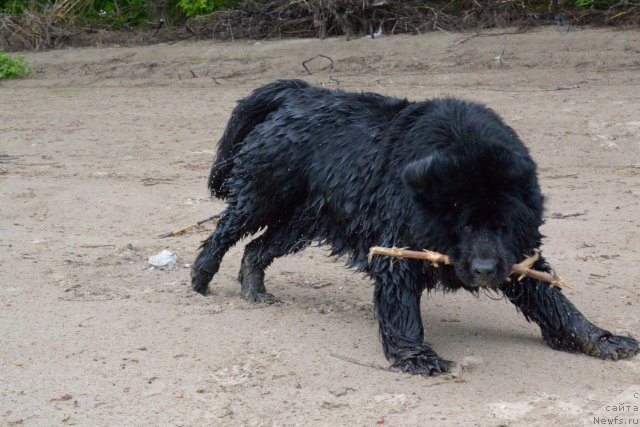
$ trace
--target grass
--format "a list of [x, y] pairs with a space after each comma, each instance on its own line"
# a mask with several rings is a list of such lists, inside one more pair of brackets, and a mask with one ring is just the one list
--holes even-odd
[[33, 70], [28, 66], [24, 57], [20, 56], [10, 56], [1, 51], [0, 52], [0, 79], [11, 79], [20, 77], [26, 75], [30, 74]]

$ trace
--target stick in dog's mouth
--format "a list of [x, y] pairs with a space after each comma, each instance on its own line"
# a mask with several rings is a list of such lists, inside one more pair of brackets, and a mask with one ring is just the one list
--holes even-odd
[[[399, 258], [409, 258], [430, 261], [435, 268], [440, 264], [453, 265], [451, 259], [446, 255], [429, 250], [417, 251], [393, 247], [391, 248], [375, 246], [370, 248], [368, 256], [368, 261], [370, 264], [374, 255], [384, 255]], [[520, 281], [527, 277], [547, 282], [552, 286], [571, 288], [568, 284], [563, 281], [552, 269], [551, 273], [535, 270], [531, 268], [539, 258], [539, 252], [537, 251], [531, 256], [527, 257], [521, 262], [512, 266], [510, 275], [517, 274], [517, 280]]]

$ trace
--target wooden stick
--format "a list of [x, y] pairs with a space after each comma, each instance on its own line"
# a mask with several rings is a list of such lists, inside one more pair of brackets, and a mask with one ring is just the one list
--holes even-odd
[[420, 259], [430, 261], [434, 267], [438, 267], [438, 263], [442, 263], [446, 265], [453, 265], [449, 257], [440, 253], [427, 250], [420, 251], [408, 250], [404, 248], [400, 248], [392, 247], [394, 248], [378, 247], [371, 247], [368, 256], [368, 262], [371, 262], [373, 255], [385, 255], [400, 258], [405, 258]]
[[166, 233], [159, 235], [158, 238], [164, 238], [176, 236], [181, 234], [187, 231], [200, 226], [205, 223], [208, 222], [220, 219], [221, 214], [217, 214], [210, 217], [192, 224], [187, 225]]
[[[435, 268], [440, 263], [447, 265], [453, 265], [451, 259], [446, 255], [436, 252], [427, 250], [419, 251], [409, 250], [400, 248], [372, 247], [369, 253], [368, 259], [370, 263], [373, 255], [383, 255], [401, 258], [421, 259], [422, 260], [430, 261]], [[531, 267], [539, 258], [539, 253], [537, 252], [532, 256], [528, 257], [520, 263], [513, 265], [510, 274], [514, 274], [518, 275], [518, 281], [528, 277], [550, 283], [553, 286], [572, 288], [559, 278], [554, 272], [550, 273], [532, 269]]]

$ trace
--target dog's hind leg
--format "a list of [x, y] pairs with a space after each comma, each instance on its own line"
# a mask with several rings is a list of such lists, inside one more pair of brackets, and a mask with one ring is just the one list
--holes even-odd
[[442, 359], [423, 341], [424, 333], [420, 311], [420, 303], [422, 288], [418, 286], [417, 282], [410, 274], [406, 264], [399, 262], [394, 265], [392, 272], [376, 276], [374, 295], [374, 303], [376, 315], [379, 322], [381, 339], [386, 357], [391, 360], [394, 366], [407, 373], [429, 375], [445, 372], [449, 369], [451, 362]]
[[284, 223], [268, 228], [265, 233], [253, 240], [246, 246], [238, 278], [241, 284], [241, 297], [249, 302], [261, 302], [271, 304], [280, 301], [266, 290], [264, 283], [265, 270], [276, 258], [302, 250], [311, 242], [307, 239], [300, 237], [300, 233], [288, 223]]
[[523, 314], [528, 321], [533, 321], [539, 325], [545, 342], [553, 349], [584, 353], [598, 358], [615, 360], [634, 356], [639, 350], [638, 343], [632, 336], [617, 336], [591, 323], [567, 298], [560, 289], [530, 278], [526, 278], [521, 282], [512, 282], [503, 284], [501, 288], [503, 292], [507, 297]]
[[204, 296], [207, 291], [209, 283], [218, 270], [223, 257], [228, 250], [239, 240], [245, 236], [256, 232], [260, 226], [255, 224], [250, 226], [246, 216], [240, 213], [234, 209], [235, 205], [231, 202], [222, 215], [215, 230], [202, 244], [202, 249], [193, 264], [191, 272], [192, 288]]

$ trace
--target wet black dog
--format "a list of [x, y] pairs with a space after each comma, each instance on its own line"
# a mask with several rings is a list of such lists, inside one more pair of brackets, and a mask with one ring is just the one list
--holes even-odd
[[[630, 357], [638, 352], [638, 342], [631, 337], [616, 336], [590, 323], [556, 287], [528, 278], [520, 282], [507, 280], [511, 265], [540, 247], [543, 201], [537, 180], [536, 165], [514, 131], [493, 112], [480, 104], [453, 99], [442, 99], [415, 103], [370, 93], [349, 93], [318, 88], [296, 80], [275, 82], [258, 89], [237, 105], [221, 140], [208, 183], [213, 196], [227, 199], [228, 205], [214, 233], [205, 241], [192, 269], [193, 288], [204, 295], [227, 250], [239, 240], [266, 227], [266, 231], [246, 246], [239, 277], [243, 299], [270, 303], [277, 300], [264, 289], [264, 271], [275, 258], [299, 251], [314, 241], [330, 245], [334, 254], [349, 254], [351, 265], [368, 273], [375, 281], [374, 300], [385, 356], [405, 372], [429, 374], [446, 371], [450, 364], [425, 344], [419, 304], [423, 290], [441, 286], [448, 290], [464, 289], [475, 293], [483, 286], [504, 294], [527, 318], [540, 326], [544, 340], [550, 347], [612, 359]], [[455, 266], [432, 267], [428, 262], [398, 259], [392, 266], [389, 257], [377, 257], [368, 265], [367, 256], [370, 246], [425, 248], [445, 253], [453, 259]], [[537, 270], [550, 271], [542, 258], [534, 266]]]

